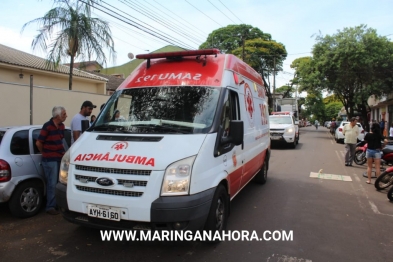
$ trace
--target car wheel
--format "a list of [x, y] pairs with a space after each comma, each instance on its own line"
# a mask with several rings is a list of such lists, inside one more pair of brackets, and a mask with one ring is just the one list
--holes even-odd
[[295, 139], [290, 145], [292, 146], [290, 147], [294, 149], [295, 148], [296, 148], [297, 143], [296, 142], [296, 137]]
[[224, 231], [226, 228], [229, 212], [229, 204], [230, 202], [229, 197], [225, 188], [223, 185], [219, 185], [216, 190], [213, 198], [208, 216], [206, 222], [204, 229], [207, 231], [211, 231], [214, 235], [216, 231], [220, 232]]
[[12, 214], [17, 217], [24, 218], [31, 217], [37, 214], [42, 206], [43, 200], [43, 186], [41, 182], [35, 181], [26, 181], [21, 184], [15, 189], [9, 202], [9, 208]]

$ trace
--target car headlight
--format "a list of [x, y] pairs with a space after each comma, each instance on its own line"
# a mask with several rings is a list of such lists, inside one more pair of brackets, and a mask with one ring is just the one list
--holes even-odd
[[67, 185], [68, 178], [68, 174], [70, 161], [70, 154], [68, 149], [67, 151], [62, 158], [60, 166], [59, 177], [59, 182], [63, 184]]
[[168, 166], [165, 172], [161, 192], [161, 196], [185, 195], [189, 194], [189, 188], [191, 176], [192, 167], [196, 156], [194, 156], [175, 162]]
[[289, 129], [288, 127], [285, 131], [286, 133], [290, 133], [294, 132], [294, 130], [291, 126]]

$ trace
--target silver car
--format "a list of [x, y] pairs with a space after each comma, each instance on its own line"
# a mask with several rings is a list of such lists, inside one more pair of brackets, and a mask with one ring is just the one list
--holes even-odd
[[[42, 125], [31, 125], [29, 126], [0, 127], [0, 203], [8, 202], [11, 213], [15, 216], [23, 218], [33, 216], [38, 213], [43, 204], [45, 192], [45, 180], [41, 162], [41, 154], [35, 144], [40, 132]], [[66, 146], [70, 146], [70, 140], [71, 132], [69, 128], [66, 128], [65, 136]]]

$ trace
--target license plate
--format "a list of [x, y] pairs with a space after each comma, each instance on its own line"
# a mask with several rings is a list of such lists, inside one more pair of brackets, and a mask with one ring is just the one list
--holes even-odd
[[115, 208], [110, 207], [100, 206], [88, 205], [88, 216], [93, 217], [110, 220], [116, 221], [120, 221], [120, 210]]
[[273, 140], [277, 140], [281, 139], [281, 136], [271, 136], [272, 141]]

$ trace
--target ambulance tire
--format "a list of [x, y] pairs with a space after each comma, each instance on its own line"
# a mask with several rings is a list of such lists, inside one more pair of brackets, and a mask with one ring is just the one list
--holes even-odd
[[268, 166], [267, 161], [266, 163], [266, 159], [261, 169], [254, 178], [255, 181], [260, 184], [265, 184], [267, 180]]
[[213, 236], [216, 231], [220, 232], [226, 229], [229, 212], [229, 206], [230, 202], [228, 194], [226, 188], [220, 184], [217, 188], [214, 195], [208, 216], [205, 225], [204, 230], [213, 232], [212, 233]]

